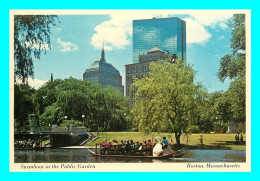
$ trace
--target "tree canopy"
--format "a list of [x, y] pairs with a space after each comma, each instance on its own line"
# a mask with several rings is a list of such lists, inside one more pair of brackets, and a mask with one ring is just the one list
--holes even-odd
[[33, 58], [40, 59], [42, 52], [46, 53], [47, 50], [51, 48], [50, 33], [51, 35], [51, 27], [55, 25], [57, 20], [57, 16], [53, 15], [14, 15], [14, 53], [15, 69], [14, 73], [16, 77], [21, 79], [23, 83], [27, 83], [28, 77], [34, 77], [33, 64]]
[[160, 132], [165, 131], [175, 133], [176, 140], [177, 144], [180, 144], [180, 137], [182, 133], [187, 128], [189, 119], [192, 119], [191, 111], [197, 106], [196, 101], [200, 96], [201, 85], [195, 85], [193, 81], [194, 75], [193, 69], [184, 61], [184, 62], [178, 59], [173, 63], [164, 60], [153, 62], [149, 65], [150, 71], [148, 76], [135, 80], [134, 85], [135, 94], [134, 101], [134, 109], [139, 130], [145, 133], [148, 133], [152, 131]]
[[230, 54], [223, 56], [220, 61], [220, 66], [218, 74], [219, 80], [223, 81], [227, 78], [231, 79], [230, 87], [226, 93], [226, 98], [230, 105], [229, 108], [232, 114], [230, 117], [230, 121], [239, 122], [245, 122], [245, 112], [246, 108], [245, 104], [246, 98], [246, 54], [245, 21], [245, 14], [235, 14], [229, 21], [229, 26], [231, 30], [231, 41], [230, 39], [231, 46], [231, 50]]
[[[82, 114], [85, 116], [84, 120], [86, 124], [90, 125], [93, 130], [114, 131], [118, 131], [126, 129], [126, 119], [125, 115], [128, 111], [128, 101], [117, 89], [110, 87], [103, 89], [99, 86], [101, 85], [92, 82], [79, 80], [73, 78], [69, 78], [62, 81], [48, 83], [43, 87], [36, 92], [38, 99], [38, 104], [39, 114], [44, 106], [44, 110], [40, 116], [40, 121], [45, 123], [52, 124], [62, 124], [65, 120], [65, 115], [67, 120], [73, 120], [83, 122]], [[41, 96], [44, 96], [43, 101]]]

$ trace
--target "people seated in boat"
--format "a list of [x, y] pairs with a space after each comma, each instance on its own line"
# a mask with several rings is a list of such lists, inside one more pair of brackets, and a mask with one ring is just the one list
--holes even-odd
[[163, 137], [162, 144], [162, 148], [167, 148], [169, 144], [167, 139], [165, 138], [167, 137]]
[[174, 146], [174, 143], [172, 137], [171, 139], [170, 146]]
[[138, 140], [135, 144], [135, 149], [138, 149], [140, 145], [139, 141]]
[[125, 151], [128, 155], [131, 151], [132, 149], [130, 142], [129, 141], [129, 140], [126, 142]]
[[107, 148], [107, 143], [103, 141], [102, 140], [101, 147], [102, 148]]
[[108, 148], [106, 142], [103, 141], [100, 146], [102, 146], [100, 148], [101, 154], [106, 154]]
[[111, 148], [112, 145], [110, 141], [108, 144], [109, 149], [110, 148]]
[[113, 140], [113, 144], [111, 145], [117, 145], [115, 146], [119, 145], [117, 141], [115, 140]]
[[147, 144], [151, 149], [153, 145], [150, 139], [149, 139], [147, 143]]
[[130, 140], [130, 143], [133, 150], [135, 147], [135, 142], [134, 144], [133, 140]]

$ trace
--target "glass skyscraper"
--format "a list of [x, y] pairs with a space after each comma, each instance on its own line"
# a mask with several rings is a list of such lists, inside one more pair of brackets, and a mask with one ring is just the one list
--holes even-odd
[[133, 20], [133, 63], [139, 63], [139, 54], [144, 54], [154, 47], [156, 46], [165, 52], [169, 51], [170, 55], [175, 54], [182, 59], [186, 61], [186, 22], [176, 17], [172, 17], [168, 18], [158, 18], [138, 20]]

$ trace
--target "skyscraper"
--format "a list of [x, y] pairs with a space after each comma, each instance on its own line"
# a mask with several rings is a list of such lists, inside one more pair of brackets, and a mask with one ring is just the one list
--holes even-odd
[[107, 62], [106, 62], [104, 49], [103, 47], [101, 54], [101, 56], [100, 61], [96, 61], [88, 67], [83, 75], [83, 80], [88, 80], [94, 82], [100, 83], [102, 88], [106, 88], [109, 85], [116, 88], [117, 89], [123, 94], [124, 94], [124, 88], [122, 85], [122, 77], [119, 72], [114, 66]]
[[138, 20], [133, 20], [133, 63], [139, 63], [139, 54], [144, 54], [146, 53], [155, 46], [160, 47], [161, 50], [165, 52], [169, 51], [170, 54], [175, 54], [182, 59], [186, 61], [186, 22], [176, 17], [172, 17], [168, 18], [158, 18]]

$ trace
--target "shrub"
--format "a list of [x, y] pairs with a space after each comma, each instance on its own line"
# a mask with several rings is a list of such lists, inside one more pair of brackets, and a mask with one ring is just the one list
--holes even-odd
[[187, 128], [187, 133], [200, 133], [201, 131], [199, 128], [199, 126], [192, 125]]

